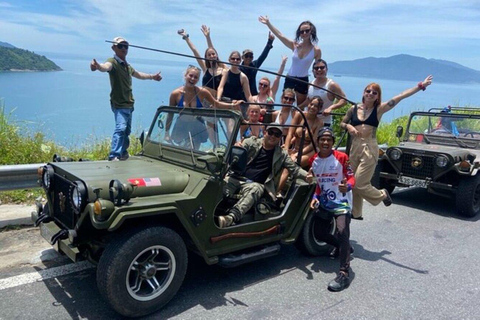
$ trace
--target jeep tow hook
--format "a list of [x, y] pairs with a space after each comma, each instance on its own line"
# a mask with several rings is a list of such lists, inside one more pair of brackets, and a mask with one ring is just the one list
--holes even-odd
[[61, 230], [54, 235], [53, 235], [50, 241], [51, 246], [52, 245], [54, 245], [60, 240], [67, 239], [69, 234], [68, 230]]

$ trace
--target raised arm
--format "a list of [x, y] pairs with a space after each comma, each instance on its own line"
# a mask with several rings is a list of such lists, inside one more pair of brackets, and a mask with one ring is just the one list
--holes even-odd
[[141, 72], [135, 70], [132, 76], [138, 79], [145, 80], [153, 80], [158, 81], [162, 80], [162, 77], [159, 72], [155, 74], [149, 74]]
[[295, 41], [286, 37], [276, 28], [272, 25], [268, 17], [269, 16], [260, 16], [258, 19], [261, 23], [267, 25], [267, 26], [270, 30], [282, 43], [293, 51], [295, 47]]
[[93, 59], [90, 64], [90, 67], [91, 71], [95, 71], [97, 70], [101, 72], [107, 72], [111, 70], [112, 68], [112, 64], [109, 62], [108, 61], [102, 64], [99, 63], [95, 60], [97, 59]]
[[278, 90], [281, 78], [282, 73], [283, 74], [287, 60], [288, 59], [286, 55], [282, 56], [282, 61], [280, 67], [274, 80], [271, 88], [271, 92], [270, 96], [274, 98], [276, 101], [276, 94]]
[[425, 78], [425, 80], [421, 81], [414, 87], [406, 90], [391, 99], [387, 102], [381, 103], [379, 110], [382, 114], [392, 109], [397, 104], [402, 100], [409, 97], [418, 92], [422, 90], [424, 91], [428, 85], [429, 86], [432, 82], [434, 76], [430, 75]]
[[269, 52], [273, 47], [273, 45], [272, 44], [275, 38], [276, 37], [272, 34], [274, 33], [269, 32], [269, 35], [267, 43], [261, 54], [258, 59], [253, 61], [253, 65], [257, 68], [260, 68], [264, 61], [267, 57], [269, 53]]
[[204, 25], [202, 25], [201, 30], [205, 37], [207, 42], [207, 46], [210, 48], [214, 48], [213, 43], [210, 36], [210, 28], [208, 26]]
[[177, 32], [181, 37], [182, 35], [182, 39], [186, 41], [187, 44], [196, 58], [197, 62], [201, 68], [204, 73], [205, 73], [207, 69], [206, 66], [205, 62], [202, 58], [200, 54], [192, 42], [189, 37], [189, 34], [183, 29], [182, 29]]

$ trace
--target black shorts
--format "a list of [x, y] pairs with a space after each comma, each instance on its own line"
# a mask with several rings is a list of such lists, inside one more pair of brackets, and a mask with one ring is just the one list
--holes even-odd
[[[303, 94], [307, 94], [308, 92], [309, 80], [308, 76], [304, 77], [291, 77], [287, 75], [288, 76], [285, 80], [284, 85], [284, 90], [288, 88], [294, 89], [297, 93]], [[300, 80], [305, 81], [303, 82], [297, 81], [297, 79]]]

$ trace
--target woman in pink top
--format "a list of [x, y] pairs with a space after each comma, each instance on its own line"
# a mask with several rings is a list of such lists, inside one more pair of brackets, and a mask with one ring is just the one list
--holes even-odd
[[311, 65], [314, 60], [321, 59], [321, 49], [315, 45], [318, 40], [316, 33], [316, 27], [309, 21], [302, 21], [297, 29], [295, 39], [290, 39], [286, 37], [276, 28], [271, 24], [268, 16], [260, 16], [259, 21], [267, 26], [271, 31], [282, 43], [293, 51], [291, 67], [287, 74], [287, 77], [284, 84], [284, 89], [291, 88], [295, 90], [297, 99], [297, 104], [301, 105], [306, 98], [308, 90], [308, 73]]

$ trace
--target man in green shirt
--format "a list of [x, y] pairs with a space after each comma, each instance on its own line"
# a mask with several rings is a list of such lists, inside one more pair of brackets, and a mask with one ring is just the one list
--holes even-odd
[[148, 74], [137, 71], [125, 60], [128, 53], [129, 43], [122, 37], [115, 37], [113, 41], [112, 49], [115, 53], [113, 58], [109, 58], [105, 63], [100, 64], [94, 58], [90, 65], [92, 71], [109, 72], [111, 88], [110, 98], [111, 108], [114, 114], [115, 120], [115, 129], [112, 140], [111, 149], [108, 159], [112, 161], [124, 160], [128, 159], [129, 155], [127, 150], [129, 146], [129, 137], [131, 130], [132, 114], [134, 110], [134, 100], [132, 92], [132, 76], [138, 79], [145, 80], [153, 80], [160, 81], [162, 78], [159, 71], [157, 74]]

